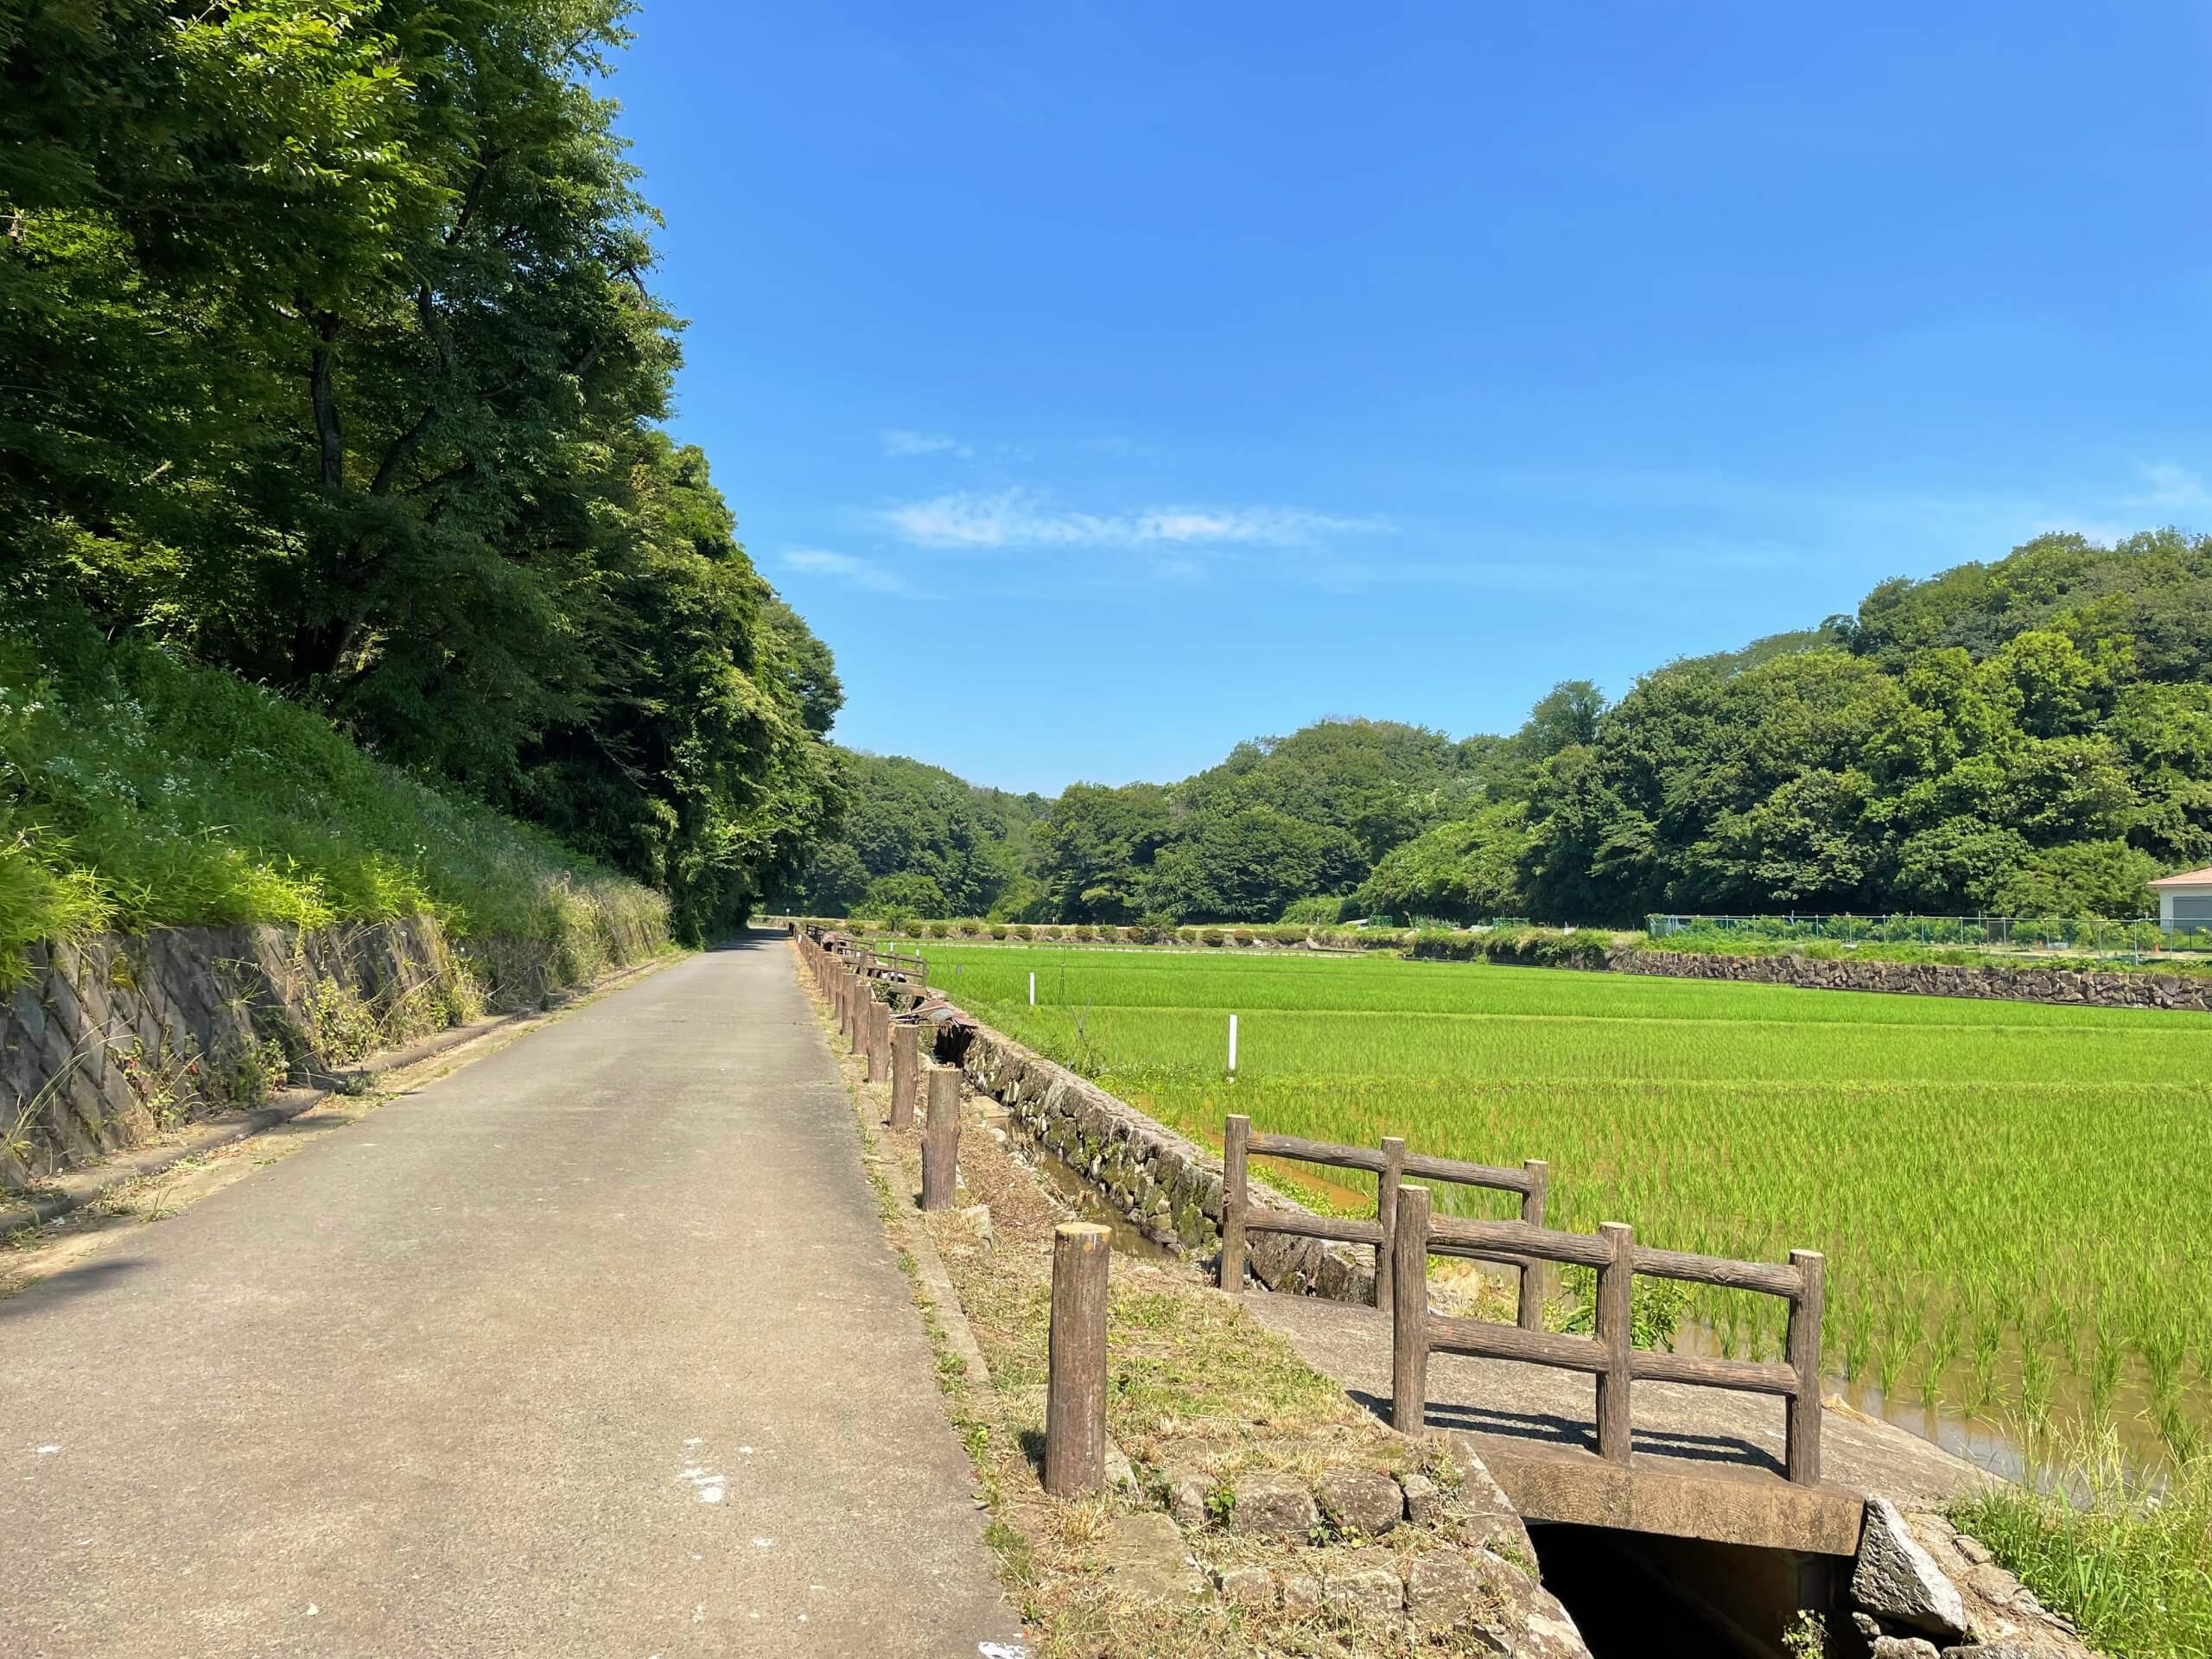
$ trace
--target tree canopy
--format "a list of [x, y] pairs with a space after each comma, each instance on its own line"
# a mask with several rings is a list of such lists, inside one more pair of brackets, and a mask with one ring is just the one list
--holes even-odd
[[328, 0], [312, 7], [181, 7], [150, 0], [0, 6], [0, 202], [15, 231], [0, 246], [0, 484], [10, 499], [0, 589], [19, 611], [62, 607], [271, 687], [328, 714], [371, 752], [551, 828], [579, 848], [666, 888], [687, 934], [727, 926], [798, 868], [836, 808], [835, 775], [822, 739], [842, 697], [827, 652], [752, 568], [702, 454], [664, 435], [679, 325], [651, 288], [654, 218], [595, 83], [624, 36], [626, 0]]
[[[1653, 911], [1847, 910], [2136, 916], [2149, 907], [2145, 881], [2164, 870], [2212, 862], [2212, 540], [2158, 531], [2105, 548], [2069, 534], [2038, 538], [1999, 561], [1878, 586], [1854, 615], [1652, 670], [1611, 705], [1589, 681], [1561, 682], [1513, 733], [1462, 739], [1391, 722], [1341, 720], [1239, 745], [1217, 766], [1177, 784], [1073, 785], [1042, 812], [1028, 862], [995, 894], [1000, 911], [1029, 919], [1127, 923], [1142, 917], [1254, 921], [1317, 907], [1456, 920], [1523, 914], [1550, 921], [1630, 923]], [[865, 868], [869, 879], [906, 868], [883, 849]], [[966, 786], [937, 773], [950, 798]]]

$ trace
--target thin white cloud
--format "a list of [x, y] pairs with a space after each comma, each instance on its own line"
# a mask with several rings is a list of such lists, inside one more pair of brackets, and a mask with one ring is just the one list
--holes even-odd
[[870, 591], [888, 594], [904, 594], [912, 591], [899, 574], [872, 561], [831, 550], [806, 547], [791, 547], [783, 550], [780, 562], [788, 569], [823, 576]]
[[1330, 536], [1389, 534], [1395, 527], [1381, 517], [1350, 517], [1279, 506], [1222, 508], [1174, 505], [1105, 514], [1062, 509], [1032, 492], [1013, 488], [993, 493], [953, 492], [882, 510], [871, 516], [878, 524], [913, 545], [943, 548], [1002, 548], [1044, 546], [1138, 547], [1147, 545], [1308, 547]]
[[2212, 509], [2212, 486], [2202, 473], [2171, 461], [2137, 462], [2134, 467], [2143, 487], [2139, 500], [2147, 506], [2199, 512]]
[[883, 454], [890, 458], [908, 458], [939, 454], [949, 454], [962, 460], [973, 459], [974, 447], [948, 435], [926, 433], [905, 429], [890, 429], [881, 435]]

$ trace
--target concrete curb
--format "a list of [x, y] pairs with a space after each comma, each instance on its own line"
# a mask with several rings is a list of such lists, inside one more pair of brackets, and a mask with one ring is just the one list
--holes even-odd
[[615, 970], [588, 986], [572, 989], [537, 1010], [520, 1010], [451, 1028], [404, 1048], [380, 1052], [355, 1066], [315, 1076], [309, 1084], [276, 1091], [267, 1104], [247, 1111], [226, 1113], [205, 1119], [183, 1133], [179, 1142], [117, 1155], [55, 1177], [48, 1191], [17, 1195], [0, 1208], [0, 1236], [58, 1219], [118, 1186], [165, 1173], [184, 1160], [227, 1147], [293, 1120], [339, 1094], [360, 1092], [385, 1073], [413, 1066], [499, 1032], [567, 1010], [579, 1002], [655, 971], [678, 958], [671, 953]]

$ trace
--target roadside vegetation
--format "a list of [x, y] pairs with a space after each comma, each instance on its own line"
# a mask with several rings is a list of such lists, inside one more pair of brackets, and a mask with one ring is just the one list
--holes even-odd
[[[47, 664], [41, 639], [12, 632], [0, 940], [83, 926], [105, 913], [126, 922], [368, 915], [423, 902], [467, 912], [471, 925], [529, 931], [587, 925], [549, 912], [648, 902], [459, 800], [478, 801], [665, 895], [665, 925], [690, 941], [731, 928], [801, 864], [837, 805], [825, 734], [842, 697], [828, 652], [752, 567], [703, 455], [666, 435], [681, 323], [652, 290], [654, 216], [600, 86], [626, 35], [626, 0], [511, 0], [195, 8], [121, 0], [108, 4], [6, 8], [0, 18], [0, 619], [118, 642], [114, 665]], [[198, 771], [141, 765], [135, 705], [174, 738], [194, 718], [212, 721]], [[251, 685], [324, 717], [316, 728], [261, 715]], [[152, 651], [236, 679], [235, 694], [156, 664]], [[243, 744], [239, 779], [215, 776], [225, 728]], [[330, 746], [347, 739], [384, 764], [346, 766]]]
[[575, 855], [552, 837], [370, 758], [321, 716], [219, 670], [190, 667], [146, 645], [107, 645], [88, 627], [0, 635], [0, 986], [20, 976], [27, 944], [109, 928], [135, 931], [162, 925], [278, 923], [304, 927], [429, 913], [460, 940], [492, 936], [535, 944], [553, 982], [575, 982], [668, 943], [671, 909], [664, 895]]
[[2118, 1659], [2212, 1659], [2212, 1453], [2201, 1452], [2169, 1471], [2148, 1491], [2110, 1434], [2089, 1439], [2050, 1458], [2043, 1491], [2005, 1485], [1986, 1489], [1954, 1511], [1954, 1521], [1984, 1542], [2046, 1604], [2069, 1611], [2091, 1644]]

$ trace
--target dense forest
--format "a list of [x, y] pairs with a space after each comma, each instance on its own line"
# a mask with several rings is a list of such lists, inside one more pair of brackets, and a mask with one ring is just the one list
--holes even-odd
[[[23, 661], [64, 659], [122, 698], [149, 676], [143, 659], [86, 666], [83, 637], [235, 675], [325, 715], [377, 761], [542, 829], [670, 895], [677, 931], [695, 938], [728, 927], [797, 869], [836, 811], [839, 780], [825, 734], [842, 698], [829, 653], [751, 566], [702, 454], [665, 435], [679, 325], [652, 289], [653, 215], [594, 86], [623, 38], [624, 0], [348, 0], [261, 9], [110, 0], [99, 5], [0, 5], [0, 615]], [[62, 868], [101, 806], [32, 755], [0, 791], [0, 861]]]
[[[1350, 915], [1630, 924], [1654, 912], [1826, 911], [2135, 916], [2150, 907], [2143, 883], [2166, 870], [2212, 863], [2212, 539], [2161, 531], [2105, 549], [2073, 534], [2043, 537], [1997, 562], [1880, 585], [1850, 617], [1649, 671], [1611, 706], [1586, 681], [1560, 683], [1512, 734], [1464, 738], [1380, 721], [1331, 721], [1238, 746], [1220, 765], [1175, 785], [1073, 785], [1039, 813], [912, 761], [852, 757], [867, 837], [827, 855], [785, 895], [791, 906], [836, 914], [868, 906], [1052, 921], [1336, 919]], [[946, 887], [939, 872], [971, 867], [980, 836], [995, 880]]]

